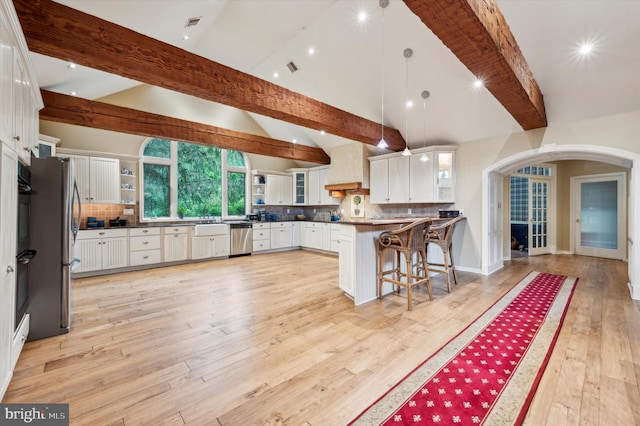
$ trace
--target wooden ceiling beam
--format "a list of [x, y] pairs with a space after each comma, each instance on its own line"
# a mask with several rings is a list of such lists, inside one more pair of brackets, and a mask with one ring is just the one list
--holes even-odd
[[525, 130], [533, 129], [547, 126], [546, 114], [542, 94], [517, 43], [495, 1], [491, 0], [403, 0], [409, 8], [458, 58], [474, 75], [483, 80], [485, 86]]
[[322, 149], [249, 134], [216, 127], [109, 104], [41, 90], [45, 106], [40, 112], [40, 118], [44, 120], [149, 137], [153, 137], [190, 142], [236, 150], [244, 152], [322, 164], [330, 164], [330, 157]]
[[[13, 0], [29, 49], [33, 52], [75, 63], [149, 84], [161, 87], [305, 127], [320, 130], [352, 140], [376, 146], [381, 136], [381, 125], [266, 81], [215, 62], [123, 27], [50, 0]], [[385, 126], [383, 135], [391, 150], [398, 151], [404, 149], [405, 143], [399, 131]]]

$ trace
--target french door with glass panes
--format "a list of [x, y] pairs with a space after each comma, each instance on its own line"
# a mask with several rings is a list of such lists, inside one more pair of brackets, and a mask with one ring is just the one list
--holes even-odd
[[529, 178], [529, 255], [537, 255], [550, 253], [549, 241], [550, 243], [549, 232], [550, 228], [549, 223], [550, 193], [550, 186], [551, 180], [547, 179], [543, 179]]

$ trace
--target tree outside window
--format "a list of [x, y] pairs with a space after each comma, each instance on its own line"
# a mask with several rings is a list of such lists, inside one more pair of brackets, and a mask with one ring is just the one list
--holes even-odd
[[246, 213], [247, 181], [248, 169], [244, 154], [238, 151], [228, 150], [210, 146], [154, 138], [149, 140], [144, 147], [142, 161], [144, 201], [143, 202], [143, 218], [175, 218], [180, 216], [189, 217], [216, 216], [241, 216]]

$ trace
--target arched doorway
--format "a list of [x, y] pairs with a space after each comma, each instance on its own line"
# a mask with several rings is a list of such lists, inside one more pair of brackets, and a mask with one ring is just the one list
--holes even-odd
[[640, 186], [635, 181], [632, 168], [640, 166], [640, 154], [608, 147], [585, 145], [545, 145], [540, 148], [519, 153], [504, 159], [483, 170], [482, 199], [482, 273], [489, 274], [502, 267], [503, 250], [505, 234], [501, 228], [502, 220], [498, 220], [504, 213], [502, 208], [503, 190], [503, 177], [509, 173], [529, 163], [564, 160], [586, 160], [603, 162], [617, 165], [629, 169], [630, 180], [629, 185], [628, 214], [629, 221], [627, 234], [628, 242], [628, 264], [629, 288], [632, 298], [640, 300], [640, 262], [633, 262], [637, 256], [633, 241], [640, 241], [640, 228], [636, 226], [635, 212], [640, 212]]

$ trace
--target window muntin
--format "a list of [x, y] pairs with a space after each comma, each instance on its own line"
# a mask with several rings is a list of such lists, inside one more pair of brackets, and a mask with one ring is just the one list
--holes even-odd
[[155, 138], [150, 140], [142, 147], [142, 177], [144, 196], [141, 208], [141, 220], [158, 219], [174, 219], [180, 216], [198, 218], [205, 216], [242, 216], [246, 213], [248, 178], [248, 164], [243, 152], [190, 143], [171, 141]]

